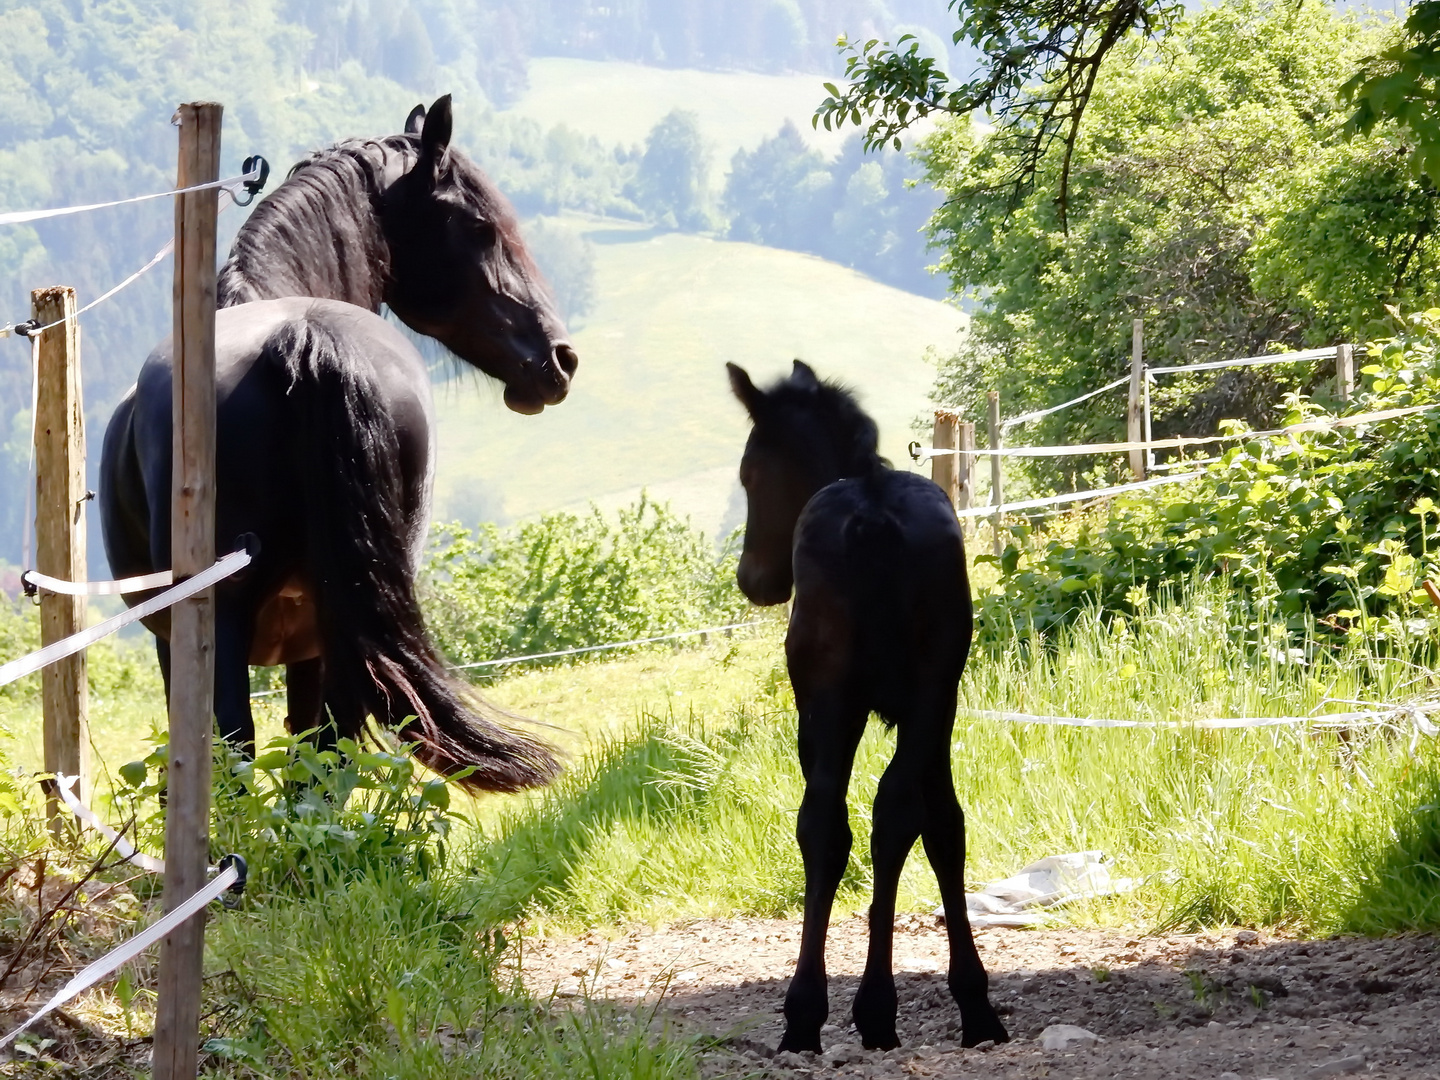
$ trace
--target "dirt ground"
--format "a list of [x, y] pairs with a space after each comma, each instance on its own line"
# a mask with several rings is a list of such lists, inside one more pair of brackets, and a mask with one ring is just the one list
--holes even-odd
[[[886, 1053], [863, 1051], [849, 1019], [850, 1004], [864, 963], [866, 933], [863, 919], [849, 919], [831, 927], [827, 956], [832, 1002], [823, 1055], [773, 1055], [781, 1032], [779, 1012], [799, 946], [799, 922], [755, 919], [697, 920], [659, 930], [639, 928], [612, 938], [595, 932], [579, 939], [526, 941], [523, 960], [524, 979], [533, 990], [566, 998], [604, 998], [627, 1004], [664, 995], [660, 1010], [682, 1028], [721, 1036], [720, 1049], [705, 1063], [708, 1076], [807, 1077], [1163, 1078], [1167, 1080], [1274, 1080], [1355, 1075], [1440, 1078], [1440, 940], [1432, 936], [1298, 941], [1245, 931], [1192, 935], [1145, 936], [1106, 930], [979, 930], [976, 937], [991, 980], [992, 999], [1006, 1021], [1013, 1041], [989, 1049], [959, 1047], [959, 1016], [943, 981], [948, 955], [943, 929], [934, 917], [909, 915], [898, 920], [895, 948], [901, 1049]], [[1042, 1049], [1039, 1034], [1051, 1024], [1077, 1025], [1100, 1039], [1066, 1051]]]

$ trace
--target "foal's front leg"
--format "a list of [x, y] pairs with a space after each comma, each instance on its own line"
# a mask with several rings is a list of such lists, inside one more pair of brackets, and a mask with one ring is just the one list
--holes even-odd
[[867, 715], [845, 699], [845, 695], [833, 687], [814, 693], [795, 687], [799, 718], [799, 756], [806, 787], [798, 816], [796, 834], [805, 870], [804, 918], [799, 959], [785, 999], [786, 1028], [779, 1051], [821, 1051], [820, 1031], [829, 1014], [824, 956], [826, 933], [836, 891], [847, 864], [853, 838], [848, 823], [845, 799], [856, 749]]

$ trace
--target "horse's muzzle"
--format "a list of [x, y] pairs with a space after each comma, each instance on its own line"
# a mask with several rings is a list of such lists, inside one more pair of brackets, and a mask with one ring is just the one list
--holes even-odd
[[512, 411], [527, 415], [538, 414], [548, 405], [556, 405], [564, 401], [568, 394], [570, 382], [579, 364], [578, 354], [567, 342], [554, 346], [550, 357], [543, 367], [537, 370], [533, 365], [527, 364], [527, 370], [532, 376], [524, 385], [508, 384], [503, 396], [506, 404]]

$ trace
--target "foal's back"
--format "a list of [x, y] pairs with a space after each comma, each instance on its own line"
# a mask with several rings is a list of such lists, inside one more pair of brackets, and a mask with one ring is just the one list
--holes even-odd
[[964, 666], [972, 633], [972, 611], [960, 527], [945, 492], [927, 478], [883, 468], [865, 477], [839, 480], [820, 490], [806, 506], [796, 527], [793, 562], [795, 589], [788, 649], [792, 662], [803, 657], [834, 678], [840, 678], [890, 725], [902, 723], [913, 711], [918, 693], [953, 693]]

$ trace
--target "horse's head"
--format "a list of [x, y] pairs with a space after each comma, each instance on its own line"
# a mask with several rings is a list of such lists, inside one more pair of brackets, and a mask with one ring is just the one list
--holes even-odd
[[821, 381], [809, 366], [796, 359], [791, 375], [763, 391], [755, 386], [744, 369], [727, 363], [732, 390], [754, 422], [740, 466], [740, 479], [747, 496], [747, 522], [737, 581], [743, 593], [755, 604], [772, 605], [787, 601], [794, 585], [791, 555], [795, 529], [805, 505], [820, 488], [843, 477], [860, 475], [882, 463], [876, 452], [878, 434], [874, 422], [862, 412], [851, 393], [831, 383]]
[[480, 168], [450, 144], [452, 125], [451, 98], [446, 94], [427, 111], [417, 106], [406, 126], [419, 145], [415, 163], [382, 193], [381, 222], [389, 252], [389, 273], [384, 300], [402, 321], [419, 333], [437, 339], [463, 360], [505, 383], [505, 403], [514, 411], [531, 414], [564, 400], [578, 361], [551, 291], [523, 243], [515, 211]]

